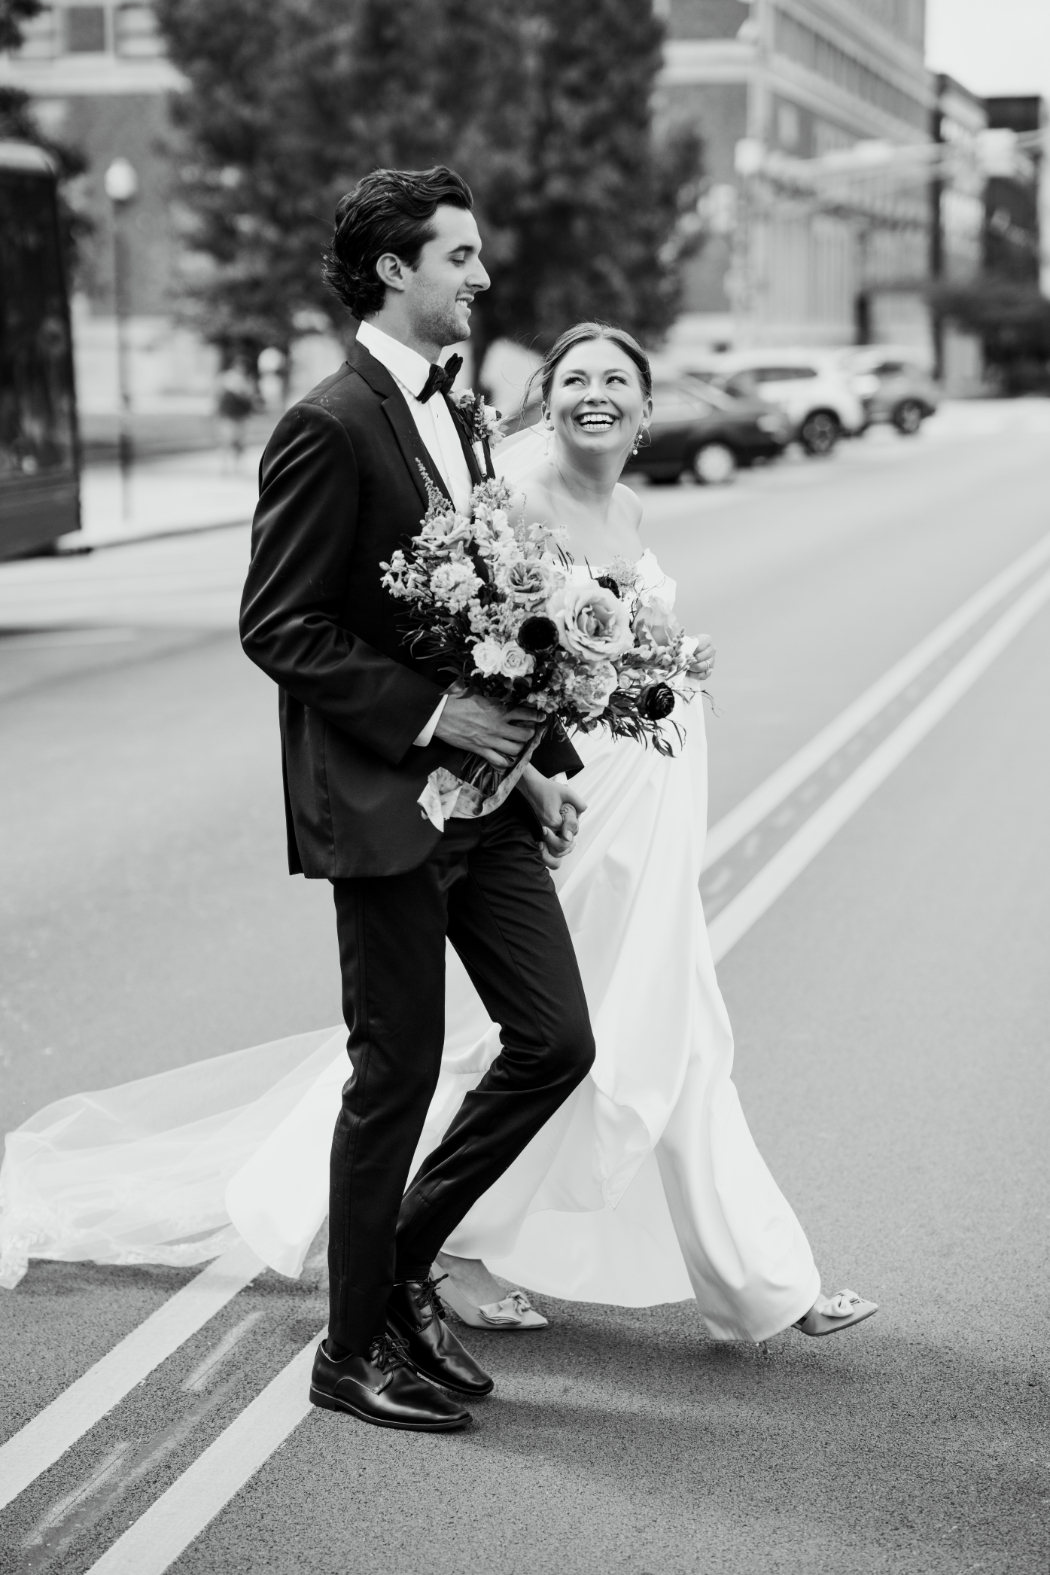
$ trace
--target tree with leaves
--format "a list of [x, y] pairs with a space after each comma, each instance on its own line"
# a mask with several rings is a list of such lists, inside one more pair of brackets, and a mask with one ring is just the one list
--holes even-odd
[[487, 190], [483, 216], [498, 238], [491, 293], [482, 299], [481, 309], [489, 337], [533, 338], [545, 349], [570, 322], [589, 317], [608, 318], [651, 342], [670, 324], [677, 306], [676, 254], [667, 246], [674, 234], [682, 190], [699, 176], [699, 148], [694, 139], [680, 137], [660, 148], [652, 135], [651, 99], [662, 56], [662, 30], [650, 7], [627, 0], [597, 0], [585, 6], [565, 5], [562, 0], [531, 0], [526, 37], [528, 48], [519, 67], [527, 81], [528, 107], [526, 140], [517, 181], [497, 181]]
[[266, 345], [287, 350], [305, 318], [339, 314], [320, 277], [320, 256], [329, 236], [336, 200], [358, 177], [361, 166], [347, 158], [352, 143], [346, 94], [353, 15], [345, 0], [227, 0], [218, 8], [209, 0], [158, 0], [157, 12], [173, 62], [189, 80], [189, 90], [174, 101], [172, 114], [182, 139], [179, 197], [191, 216], [188, 292], [198, 329], [230, 359], [240, 355], [250, 361]]
[[21, 46], [24, 24], [39, 13], [42, 8], [42, 0], [0, 0], [0, 52], [15, 51]]
[[366, 166], [450, 164], [465, 176], [474, 192], [492, 287], [475, 301], [473, 345], [480, 359], [487, 342], [504, 335], [546, 348], [569, 322], [592, 315], [610, 319], [652, 341], [672, 322], [677, 306], [681, 213], [695, 205], [702, 155], [696, 135], [679, 131], [658, 145], [653, 134], [651, 104], [655, 80], [662, 62], [663, 31], [650, 6], [631, 0], [593, 0], [586, 6], [565, 5], [563, 0], [360, 0], [352, 83], [358, 148]]
[[444, 162], [462, 172], [474, 190], [492, 288], [476, 301], [475, 349], [502, 334], [545, 346], [574, 318], [601, 314], [651, 339], [669, 323], [675, 308], [674, 234], [683, 191], [694, 201], [699, 148], [688, 138], [659, 149], [652, 136], [651, 99], [663, 38], [649, 6], [634, 0], [593, 0], [584, 8], [549, 0], [289, 0], [226, 0], [218, 11], [209, 0], [159, 0], [158, 13], [174, 62], [191, 82], [175, 109], [191, 153], [183, 189], [196, 223], [194, 245], [208, 260], [196, 287], [201, 326], [209, 339], [225, 345], [288, 347], [305, 315], [323, 310], [337, 327], [345, 321], [340, 305], [323, 291], [318, 262], [338, 196], [377, 164], [416, 168]]

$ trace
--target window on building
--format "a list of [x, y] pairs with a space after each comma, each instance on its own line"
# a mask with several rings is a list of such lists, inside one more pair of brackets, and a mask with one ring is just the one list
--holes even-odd
[[929, 112], [927, 106], [900, 89], [881, 74], [789, 14], [778, 10], [775, 14], [775, 47], [778, 51], [831, 82], [853, 96], [858, 97], [903, 121], [923, 130], [927, 129]]
[[161, 56], [164, 52], [164, 46], [152, 7], [142, 3], [126, 3], [118, 6], [115, 13], [115, 48], [118, 55], [137, 58]]
[[750, 0], [665, 0], [658, 10], [669, 24], [669, 34], [674, 40], [688, 39], [735, 38], [749, 16]]
[[104, 6], [74, 5], [65, 10], [65, 45], [67, 53], [101, 53], [106, 51], [106, 19]]
[[800, 113], [796, 106], [785, 101], [780, 101], [777, 106], [776, 119], [777, 140], [780, 146], [792, 151], [799, 147], [802, 129]]

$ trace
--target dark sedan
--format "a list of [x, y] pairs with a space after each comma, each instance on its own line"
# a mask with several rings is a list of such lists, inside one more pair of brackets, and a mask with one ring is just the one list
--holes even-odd
[[686, 472], [705, 485], [729, 482], [737, 467], [779, 455], [790, 440], [790, 425], [783, 413], [760, 400], [730, 397], [697, 378], [687, 377], [675, 382], [658, 382], [654, 387], [650, 437], [628, 461], [626, 469], [643, 473], [656, 483], [674, 483]]

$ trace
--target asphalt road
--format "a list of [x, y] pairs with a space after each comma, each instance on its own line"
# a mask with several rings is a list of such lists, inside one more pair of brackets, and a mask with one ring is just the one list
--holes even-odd
[[[809, 1233], [829, 1291], [846, 1284], [880, 1301], [881, 1314], [858, 1331], [816, 1343], [788, 1333], [762, 1347], [714, 1345], [700, 1333], [691, 1303], [636, 1310], [545, 1302], [553, 1327], [528, 1339], [479, 1334], [471, 1343], [498, 1381], [469, 1434], [445, 1439], [390, 1434], [312, 1412], [171, 1567], [181, 1572], [358, 1571], [376, 1575], [740, 1572], [1047, 1575], [1050, 1565], [1048, 1308], [1050, 927], [1050, 608], [1044, 607], [729, 953], [718, 970], [737, 1033], [737, 1086], [762, 1151]], [[233, 530], [0, 569], [0, 1121], [6, 1130], [52, 1098], [338, 1020], [337, 968], [327, 888], [285, 877], [274, 694], [240, 654], [231, 630], [247, 537]], [[713, 633], [719, 652], [711, 723], [712, 821], [718, 820], [973, 593], [1050, 530], [1050, 450], [1044, 433], [999, 425], [902, 441], [876, 434], [826, 464], [786, 463], [720, 491], [646, 489], [648, 540], [678, 583], [683, 621]], [[324, 1323], [324, 1297], [266, 1274], [254, 1281], [6, 1508], [0, 1546], [11, 1570], [87, 1571], [228, 1426]], [[188, 1281], [190, 1272], [36, 1263], [15, 1293], [0, 1292], [0, 1441], [11, 1437]]]

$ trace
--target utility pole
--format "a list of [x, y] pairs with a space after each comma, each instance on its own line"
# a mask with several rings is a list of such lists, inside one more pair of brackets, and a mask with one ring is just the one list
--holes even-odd
[[127, 244], [124, 229], [124, 216], [138, 189], [137, 172], [126, 158], [118, 157], [107, 168], [104, 178], [104, 188], [111, 205], [113, 248], [114, 292], [119, 406], [118, 448], [121, 483], [122, 516], [126, 521], [130, 515], [130, 483], [132, 463], [132, 441], [130, 427], [130, 409], [131, 405], [128, 343], [127, 338], [128, 294]]
[[[945, 186], [942, 161], [936, 160], [933, 164], [929, 187], [930, 215], [929, 248], [929, 274], [932, 285], [936, 287], [943, 279], [945, 268], [943, 197]], [[944, 372], [944, 326], [940, 307], [935, 300], [931, 308], [931, 332], [934, 360], [933, 372], [937, 380], [942, 379]], [[936, 145], [943, 145], [945, 140], [942, 101], [947, 85], [944, 73], [939, 73], [934, 80], [936, 98], [931, 114], [931, 141]]]

